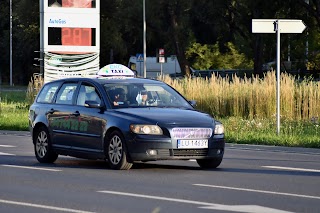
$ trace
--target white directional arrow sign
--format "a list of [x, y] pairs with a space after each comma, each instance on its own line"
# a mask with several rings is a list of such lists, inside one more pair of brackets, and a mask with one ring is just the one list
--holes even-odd
[[276, 21], [278, 21], [278, 28], [280, 32], [281, 33], [301, 33], [305, 30], [306, 26], [302, 20], [286, 19], [252, 19], [252, 33], [276, 33]]

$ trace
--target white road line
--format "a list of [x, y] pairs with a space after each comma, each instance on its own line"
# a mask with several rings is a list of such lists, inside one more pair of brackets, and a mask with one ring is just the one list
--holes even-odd
[[239, 188], [223, 186], [214, 185], [200, 184], [194, 184], [192, 185], [198, 186], [214, 188], [226, 189], [242, 191], [252, 192], [261, 193], [270, 194], [281, 195], [297, 197], [305, 198], [316, 199], [320, 199], [320, 197], [307, 195], [295, 194], [289, 193], [275, 192], [271, 191], [259, 190], [243, 188]]
[[17, 146], [9, 145], [0, 145], [0, 147], [8, 148], [12, 148]]
[[134, 197], [166, 201], [184, 203], [198, 205], [202, 206], [197, 208], [213, 209], [216, 210], [230, 211], [239, 212], [254, 213], [258, 212], [271, 213], [289, 213], [288, 211], [284, 211], [276, 209], [266, 207], [255, 205], [227, 205], [211, 203], [198, 201], [181, 199], [171, 198], [167, 197], [153, 196], [141, 194], [112, 191], [105, 190], [103, 191], [98, 191], [96, 192], [102, 193], [118, 195]]
[[17, 205], [32, 207], [37, 208], [48, 209], [58, 211], [68, 212], [79, 213], [95, 213], [93, 212], [85, 211], [73, 209], [57, 207], [53, 206], [42, 205], [30, 203], [22, 202], [13, 201], [9, 200], [4, 200], [0, 199], [0, 203], [10, 204]]
[[10, 165], [2, 164], [1, 166], [16, 168], [28, 169], [35, 170], [40, 170], [49, 171], [58, 172], [63, 170], [54, 169], [44, 168], [36, 167], [22, 166], [14, 165]]
[[312, 169], [297, 168], [289, 167], [272, 166], [271, 166], [263, 166], [261, 167], [268, 168], [276, 169], [285, 170], [299, 171], [308, 172], [318, 172], [316, 173], [320, 172], [320, 170]]
[[14, 156], [15, 154], [6, 153], [2, 152], [0, 152], [0, 156], [1, 155]]

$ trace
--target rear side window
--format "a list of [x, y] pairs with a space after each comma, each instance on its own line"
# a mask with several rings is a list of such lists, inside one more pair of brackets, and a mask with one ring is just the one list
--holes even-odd
[[63, 84], [58, 93], [56, 101], [57, 104], [67, 104], [71, 105], [72, 103], [73, 98], [75, 93], [75, 91], [77, 87], [77, 83], [66, 83], [64, 84]]
[[37, 99], [37, 102], [44, 103], [51, 103], [58, 88], [60, 84], [61, 83], [49, 83], [51, 84], [46, 84], [41, 91]]

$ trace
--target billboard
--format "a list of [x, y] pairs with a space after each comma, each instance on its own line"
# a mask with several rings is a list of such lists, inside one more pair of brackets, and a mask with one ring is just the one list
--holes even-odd
[[40, 0], [40, 19], [41, 31], [40, 52], [42, 53], [43, 65], [42, 64], [45, 83], [46, 82], [61, 78], [92, 75], [96, 74], [99, 70], [100, 40], [100, 0]]

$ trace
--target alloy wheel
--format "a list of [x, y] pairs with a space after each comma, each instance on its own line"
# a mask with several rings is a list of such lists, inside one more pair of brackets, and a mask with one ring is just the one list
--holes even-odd
[[123, 151], [122, 142], [120, 137], [116, 135], [114, 135], [114, 136], [111, 140], [109, 146], [109, 158], [112, 163], [112, 164], [116, 165], [120, 163], [123, 153]]
[[38, 135], [36, 143], [36, 149], [38, 156], [42, 158], [45, 157], [46, 154], [48, 149], [48, 137], [45, 131], [41, 131]]

